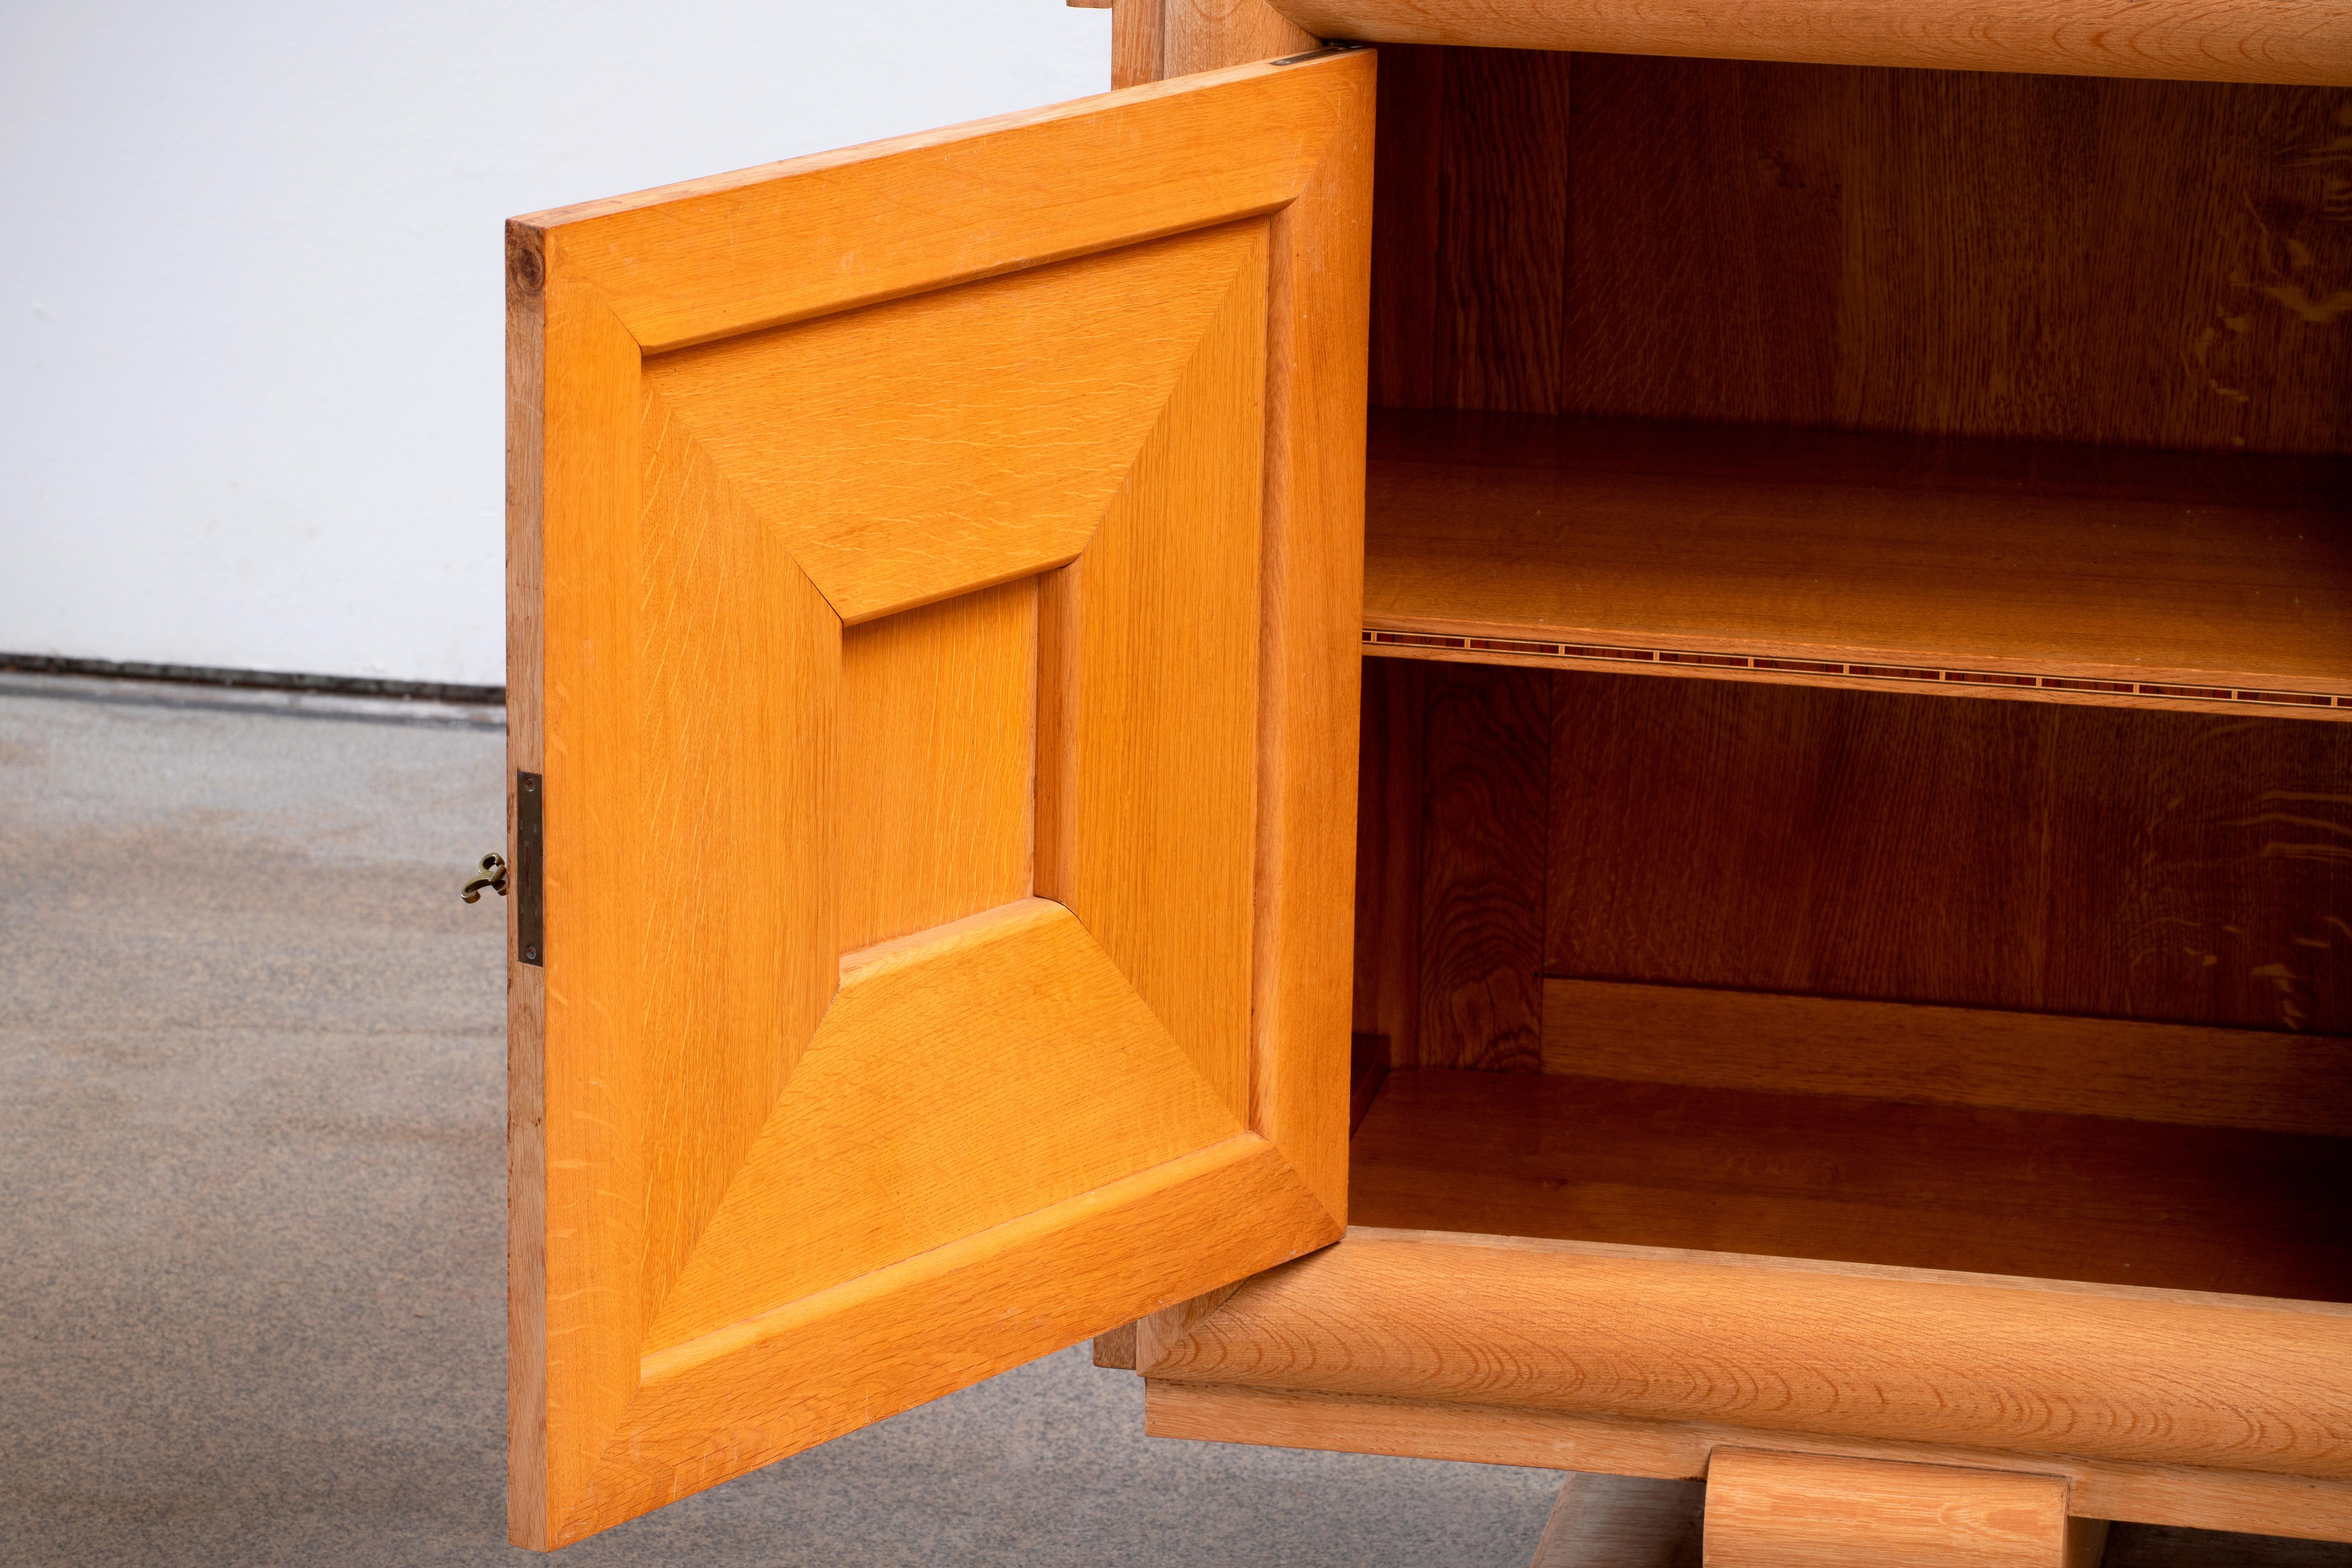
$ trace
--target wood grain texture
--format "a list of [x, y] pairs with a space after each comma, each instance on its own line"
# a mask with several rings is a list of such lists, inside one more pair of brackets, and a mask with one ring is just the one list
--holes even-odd
[[[644, 1360], [640, 1384], [575, 1510], [550, 1532], [559, 1545], [1111, 1328], [1135, 1308], [1186, 1300], [1255, 1267], [1258, 1257], [1297, 1248], [1320, 1221], [1320, 1205], [1302, 1194], [1281, 1155], [1247, 1133], [745, 1321]], [[1186, 1235], [1189, 1246], [1171, 1248], [1169, 1236]]]
[[[2071, 1505], [2088, 1516], [2204, 1531], [2254, 1531], [2307, 1541], [2352, 1541], [2352, 1483], [2264, 1473], [2129, 1463], [1939, 1445], [1883, 1442], [1845, 1436], [1818, 1437], [1715, 1425], [1575, 1415], [1548, 1409], [1150, 1379], [1146, 1384], [1146, 1424], [1150, 1436], [1677, 1479], [1703, 1476], [1712, 1449], [1729, 1445], [2063, 1474], [2071, 1481]], [[2315, 1568], [2319, 1557], [2249, 1555], [2245, 1568]], [[2147, 1568], [2189, 1568], [2210, 1559], [2185, 1552], [2150, 1558]]]
[[1704, 1487], [1702, 1483], [1648, 1478], [1574, 1473], [1564, 1479], [1530, 1568], [1701, 1568]]
[[2340, 1301], [2352, 1299], [2352, 1249], [2344, 1243], [2345, 1193], [2352, 1190], [2352, 1141], [2052, 1114], [1544, 1076], [1424, 1070], [1391, 1073], [1355, 1139], [1351, 1213], [1360, 1224], [1696, 1248]]
[[1242, 1132], [1243, 1127], [1099, 946], [1062, 905], [1031, 899], [855, 955], [845, 963], [842, 988], [753, 1143], [732, 1169], [725, 1197], [645, 1333], [643, 1353], [648, 1356], [961, 1237], [1064, 1201]]
[[1318, 36], [1407, 44], [1917, 67], [1954, 72], [2028, 72], [2259, 82], [2352, 83], [2352, 28], [2333, 13], [2273, 0], [2236, 0], [2220, 5], [2101, 0], [2056, 14], [2021, 0], [1941, 0], [1894, 9], [1859, 0], [1779, 0], [1764, 5], [1712, 4], [1667, 8], [1624, 0], [1278, 0], [1284, 13]]
[[[544, 1050], [519, 1052], [515, 1300], [514, 1538], [544, 1548], [1333, 1238], [1346, 1172], [1345, 954], [1353, 730], [1332, 728], [1330, 693], [1353, 689], [1357, 574], [1329, 570], [1360, 538], [1362, 268], [1372, 61], [1335, 58], [1129, 95], [886, 149], [895, 187], [854, 153], [556, 215], [517, 230], [544, 300], [518, 317], [520, 415], [515, 528], [544, 584], [549, 978]], [[929, 290], [974, 310], [1127, 260], [1148, 283], [1170, 256], [1212, 251], [1230, 261], [1173, 372], [1129, 290], [1130, 380], [1168, 384], [1127, 449], [1089, 436], [1108, 539], [1071, 545], [1099, 597], [1067, 615], [1072, 567], [1038, 593], [1037, 641], [1074, 634], [1079, 664], [1033, 688], [1063, 718], [1108, 691], [1169, 718], [1150, 784], [1202, 815], [1128, 857], [1199, 908], [1137, 913], [1117, 954], [1058, 905], [1026, 901], [972, 924], [901, 930], [841, 965], [846, 907], [856, 942], [1024, 885], [1014, 852], [1032, 747], [1019, 674], [1029, 626], [1027, 545], [960, 543], [919, 595], [902, 581], [861, 607], [953, 601], [851, 637], [859, 732], [841, 737], [843, 622], [793, 553], [808, 546], [753, 504], [768, 466], [795, 460], [758, 444], [795, 388], [785, 375], [729, 404], [693, 374], [793, 339], [929, 320], [912, 306], [651, 361], [648, 352]], [[1213, 97], [1221, 195], [1121, 205], [1150, 154], [1117, 151], [1201, 92]], [[845, 826], [961, 853], [971, 828], [986, 874], [871, 858], [887, 897], [844, 896]], [[835, 359], [886, 413], [919, 405], [902, 364], [940, 359], [920, 332]], [[922, 485], [938, 441], [879, 419], [859, 483]], [[845, 769], [920, 819], [876, 829], [839, 805]], [[970, 510], [1002, 503], [1068, 451], [989, 470]], [[1079, 805], [1062, 868], [1114, 865], [1085, 835], [1132, 829]], [[1214, 208], [1255, 178], [1240, 228], [1171, 239]], [[953, 752], [994, 782], [926, 789], [921, 775]], [[988, 211], [978, 226], [902, 199], [914, 189]], [[1068, 421], [991, 426], [1052, 448]], [[1123, 766], [1122, 738], [1096, 722], [1095, 761]], [[850, 435], [859, 400], [843, 397], [824, 440]], [[1276, 980], [1257, 966], [1313, 960], [1319, 973]], [[1209, 596], [1227, 619], [1181, 618]], [[1033, 265], [1038, 277], [962, 286]]]
[[1113, 0], [1112, 89], [1124, 89], [1158, 81], [1168, 74], [1163, 68], [1165, 50], [1164, 0]]
[[1092, 1342], [1091, 1356], [1093, 1364], [1099, 1368], [1133, 1371], [1137, 1367], [1136, 1325], [1131, 1322], [1096, 1336]]
[[1544, 1071], [1633, 1081], [1931, 1104], [1985, 1107], [2337, 1137], [2352, 1136], [2352, 1042], [2341, 1037], [1677, 987], [1550, 979], [1543, 984]]
[[1165, 30], [1160, 68], [1167, 77], [1209, 71], [1316, 49], [1320, 45], [1318, 36], [1303, 30], [1265, 0], [1161, 0], [1161, 20]]
[[2159, 1292], [2054, 1290], [2030, 1281], [1968, 1282], [1726, 1257], [1675, 1257], [1354, 1233], [1342, 1244], [1253, 1279], [1150, 1368], [1155, 1379], [1519, 1407], [1643, 1420], [1714, 1423], [1832, 1437], [1979, 1447], [2143, 1464], [2189, 1465], [2342, 1480], [2352, 1476], [2352, 1450], [2336, 1418], [2352, 1387], [2352, 1315], [2284, 1303], [2187, 1300]]
[[[1562, 282], [1542, 245], [1511, 229], [1485, 237], [1437, 221], [1443, 191], [1496, 180], [1478, 126], [1523, 101], [1517, 79], [1486, 81], [1480, 51], [1446, 50], [1436, 62], [1392, 61], [1383, 113], [1409, 121], [1427, 150], [1381, 170], [1383, 289], [1376, 303], [1377, 403], [2263, 452], [2342, 452], [2352, 377], [2340, 345], [2352, 284], [2352, 234], [2340, 222], [2343, 91], [1621, 57], [1555, 56], [1569, 128], [1514, 145], [1517, 187], [1565, 185], [1569, 252]], [[1483, 341], [1519, 341], [1559, 366], [1559, 382], [1511, 404], [1481, 381], [1478, 342], [1455, 342], [1444, 302], [1503, 269], [1541, 273], [1487, 289]], [[1393, 345], [1423, 340], [1434, 358], [1424, 373], [1392, 380]], [[1549, 198], [1530, 209], [1537, 231], [1550, 232]]]
[[1557, 154], [1570, 137], [1570, 57], [1523, 52], [1459, 51], [1446, 58], [1436, 239], [1435, 396], [1444, 407], [1557, 413], [1563, 389], [1571, 231], [1570, 165]]
[[840, 832], [843, 845], [838, 940], [845, 952], [954, 921], [1024, 898], [1031, 890], [1037, 676], [1036, 582], [1025, 579], [853, 627], [842, 638]]
[[1372, 51], [1352, 51], [1276, 69], [1328, 71], [1345, 83], [1325, 155], [1298, 199], [1275, 216], [1269, 294], [1268, 417], [1261, 605], [1262, 666], [1270, 675], [1260, 717], [1259, 875], [1253, 922], [1257, 938], [1252, 1125], [1289, 1154], [1302, 1178], [1342, 1224], [1346, 1211], [1346, 1062], [1349, 1047], [1351, 911], [1360, 692], [1367, 320], [1376, 67]]
[[1896, 1563], [1907, 1568], [2074, 1568], [2068, 1554], [2067, 1482], [2059, 1477], [1727, 1447], [1712, 1453], [1706, 1487], [1705, 1555], [1708, 1568], [1877, 1568]]
[[[520, 1540], [546, 1511], [546, 1268], [541, 1248], [546, 1212], [544, 1103], [546, 991], [544, 968], [518, 959], [518, 900], [507, 900], [507, 1068], [509, 1518], [510, 1531]], [[519, 862], [515, 791], [517, 771], [544, 773], [543, 546], [546, 380], [546, 278], [543, 247], [535, 233], [510, 226], [507, 238], [505, 549], [507, 637], [506, 858], [509, 867]]]
[[[1371, 64], [1249, 65], [914, 135], [530, 215], [516, 222], [547, 233], [549, 265], [594, 289], [646, 353], [665, 352], [1276, 210], [1296, 201], [1326, 158], [1330, 136]], [[751, 252], [768, 258], [756, 278], [745, 278], [740, 258]], [[897, 199], [906, 190], [923, 190], [923, 202]]]
[[598, 1184], [597, 1205], [643, 1201], [641, 1279], [630, 1326], [641, 1334], [692, 1253], [838, 986], [841, 625], [784, 548], [680, 427], [658, 391], [645, 391], [636, 538], [620, 543], [637, 574], [628, 619], [612, 641], [583, 636], [566, 672], [583, 698], [577, 730], [607, 743], [551, 758], [546, 787], [551, 805], [576, 795], [595, 827], [562, 837], [604, 874], [547, 903], [618, 946], [609, 963], [568, 962], [550, 930], [550, 965], [561, 964], [562, 1005], [608, 1053], [574, 1115], [606, 1124], [578, 1132], [583, 1141], [627, 1137], [635, 1146], [614, 1159], [642, 1188], [585, 1152], [574, 1181]]
[[[2330, 726], [2009, 703], [1916, 703], [1893, 696], [1615, 677], [1556, 677], [1554, 799], [1547, 968], [1553, 974], [2335, 1034], [2352, 1033], [2346, 841], [2352, 829], [2352, 731]], [[1697, 823], [1706, 824], [1707, 853], [1663, 855]]]
[[1496, 667], [1433, 666], [1423, 683], [1424, 710], [1418, 1061], [1426, 1066], [1534, 1072], [1540, 1067], [1545, 835], [1549, 779], [1550, 677]]
[[1390, 1066], [1412, 1067], [1419, 1065], [1424, 693], [1423, 669], [1407, 661], [1367, 658], [1363, 662], [1356, 858], [1354, 1028], [1359, 1036], [1377, 1036], [1387, 1041]]
[[1678, 426], [1387, 410], [1375, 416], [1367, 495], [1366, 625], [1397, 631], [1711, 653], [1803, 662], [2014, 672], [2075, 679], [2352, 695], [2352, 558], [2340, 521], [2352, 510], [2352, 465], [1806, 432], [1688, 430]]
[[1266, 234], [1265, 225], [1249, 226], [1245, 255], [1116, 490], [1081, 563], [1052, 578], [1037, 680], [1049, 698], [1038, 736], [1040, 825], [1055, 840], [1041, 858], [1040, 894], [1068, 905], [1240, 1121], [1250, 1116], [1252, 921], [1257, 835], [1261, 524], [1265, 405]]
[[646, 373], [743, 497], [850, 624], [1066, 563], [1086, 546], [1241, 273], [1264, 271], [1262, 224], [1247, 223], [1198, 232], [660, 356]]

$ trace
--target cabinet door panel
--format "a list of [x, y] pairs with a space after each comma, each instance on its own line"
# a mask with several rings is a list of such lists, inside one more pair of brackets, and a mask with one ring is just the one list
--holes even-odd
[[520, 220], [510, 226], [510, 756], [543, 783], [543, 947], [511, 965], [511, 1531], [520, 1544], [553, 1546], [1336, 1238], [1344, 1217], [1348, 986], [1371, 58], [1341, 53], [1234, 70]]

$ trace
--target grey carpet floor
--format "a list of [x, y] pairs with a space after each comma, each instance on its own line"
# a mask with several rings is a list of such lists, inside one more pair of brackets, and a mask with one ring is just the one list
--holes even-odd
[[[502, 731], [98, 700], [105, 687], [16, 679], [0, 688], [0, 1561], [11, 1564], [465, 1564], [531, 1561], [503, 1543], [502, 909], [460, 904], [456, 886], [501, 835]], [[1134, 1377], [1092, 1368], [1080, 1346], [747, 1477], [562, 1552], [556, 1561], [589, 1564], [1526, 1564], [1558, 1482], [1542, 1471], [1147, 1440]]]
[[[503, 1543], [502, 910], [458, 903], [456, 886], [501, 834], [502, 732], [182, 692], [162, 704], [103, 683], [0, 677], [0, 1564], [446, 1565], [533, 1562]], [[910, 1564], [1517, 1568], [1532, 1555], [1559, 1478], [1542, 1471], [1145, 1439], [1133, 1375], [1095, 1370], [1079, 1346], [714, 1489], [562, 1552], [557, 1562], [608, 1567]], [[2116, 1530], [2106, 1568], [2347, 1568], [2352, 1548], [2135, 1527]]]

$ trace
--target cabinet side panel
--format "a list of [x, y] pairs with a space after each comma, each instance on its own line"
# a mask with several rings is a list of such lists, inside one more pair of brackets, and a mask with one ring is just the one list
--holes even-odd
[[1171, 77], [1221, 68], [1312, 50], [1319, 44], [1315, 36], [1287, 20], [1265, 0], [1162, 0], [1164, 39], [1161, 59], [1164, 76]]

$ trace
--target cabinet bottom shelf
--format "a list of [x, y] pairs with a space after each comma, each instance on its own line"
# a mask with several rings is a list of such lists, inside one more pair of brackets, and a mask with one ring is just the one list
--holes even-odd
[[2329, 1301], [2352, 1300], [2352, 1254], [2342, 1194], [2352, 1191], [2352, 1139], [2142, 1122], [2104, 1117], [1632, 1082], [1589, 1077], [1424, 1069], [1388, 1073], [1352, 1142], [1350, 1219], [1360, 1226], [1553, 1238]]

